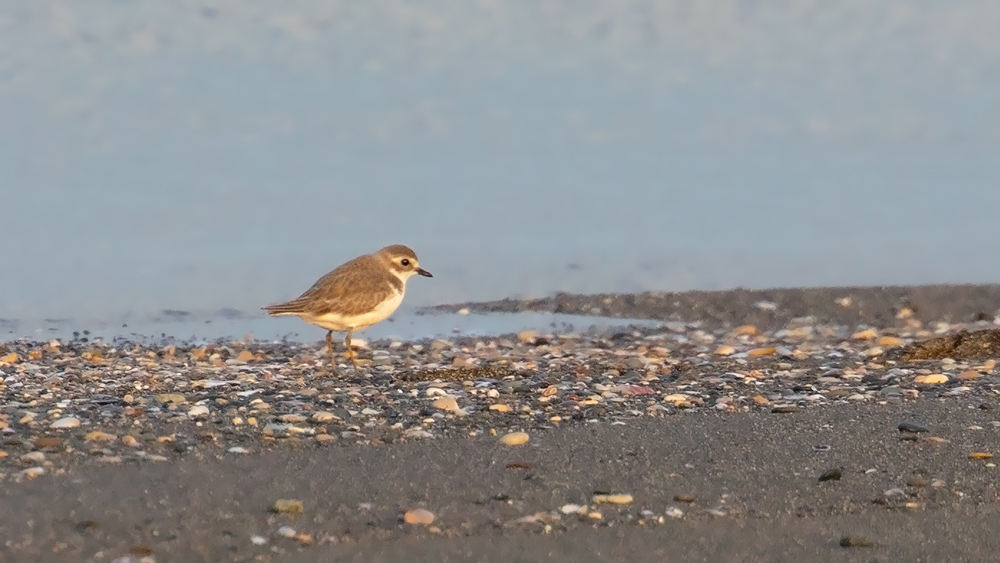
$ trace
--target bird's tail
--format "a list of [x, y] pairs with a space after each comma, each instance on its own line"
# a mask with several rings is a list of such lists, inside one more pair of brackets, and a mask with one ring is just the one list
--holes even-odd
[[298, 299], [284, 303], [266, 306], [262, 308], [265, 311], [270, 315], [274, 316], [283, 315], [297, 315], [304, 312], [303, 304]]

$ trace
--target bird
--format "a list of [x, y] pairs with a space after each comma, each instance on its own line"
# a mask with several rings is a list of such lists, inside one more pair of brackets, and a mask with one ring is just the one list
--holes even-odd
[[356, 355], [351, 349], [351, 339], [354, 331], [367, 328], [387, 318], [396, 310], [403, 300], [407, 280], [414, 275], [432, 278], [432, 274], [420, 267], [415, 252], [405, 245], [397, 244], [382, 248], [376, 252], [360, 256], [341, 265], [323, 276], [297, 298], [287, 302], [262, 307], [270, 316], [296, 316], [308, 323], [327, 329], [326, 342], [334, 370], [336, 361], [332, 336], [333, 332], [346, 332], [345, 345], [345, 354], [351, 361], [353, 368], [357, 371]]

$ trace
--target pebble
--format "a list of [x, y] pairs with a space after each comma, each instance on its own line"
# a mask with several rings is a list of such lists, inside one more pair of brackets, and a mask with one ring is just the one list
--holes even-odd
[[20, 458], [21, 463], [27, 465], [34, 465], [41, 464], [45, 459], [45, 455], [43, 452], [35, 451], [22, 455]]
[[278, 536], [286, 538], [294, 538], [297, 534], [295, 530], [288, 526], [282, 526], [276, 532]]
[[925, 433], [929, 431], [926, 427], [918, 423], [914, 422], [905, 421], [898, 424], [898, 429], [900, 432]]
[[818, 481], [822, 482], [834, 480], [839, 481], [842, 476], [842, 470], [839, 468], [834, 468], [824, 472], [824, 473], [819, 476]]
[[413, 525], [429, 525], [434, 521], [435, 517], [433, 513], [423, 508], [419, 508], [417, 509], [409, 510], [404, 513], [403, 518], [405, 523]]
[[154, 400], [159, 403], [164, 404], [172, 403], [177, 404], [186, 403], [187, 399], [183, 395], [176, 393], [165, 393], [154, 396]]
[[729, 356], [733, 355], [736, 351], [734, 347], [726, 345], [721, 345], [715, 350], [715, 354], [722, 356]]
[[73, 416], [61, 418], [53, 422], [50, 426], [50, 428], [57, 429], [67, 429], [76, 428], [81, 426], [81, 420]]
[[280, 499], [275, 501], [272, 507], [272, 512], [279, 513], [287, 513], [298, 514], [304, 512], [304, 506], [301, 500], [285, 499]]
[[404, 438], [417, 439], [429, 439], [434, 437], [433, 434], [419, 427], [415, 427], [410, 429], [409, 429], [402, 434]]
[[30, 467], [32, 468], [24, 469], [17, 474], [22, 478], [33, 479], [42, 475], [46, 474], [46, 469], [43, 467]]
[[862, 547], [865, 548], [872, 547], [876, 544], [871, 540], [862, 536], [844, 536], [839, 541], [839, 546], [846, 548]]
[[[928, 360], [917, 365], [869, 356], [875, 346], [892, 353], [897, 346], [929, 337], [934, 330], [949, 333], [975, 328], [977, 323], [887, 322], [886, 326], [832, 325], [802, 316], [773, 329], [751, 326], [709, 328], [708, 323], [669, 321], [653, 327], [554, 335], [535, 330], [512, 336], [455, 336], [452, 340], [376, 343], [361, 356], [371, 377], [328, 377], [325, 346], [256, 341], [158, 347], [144, 343], [50, 342], [11, 341], [3, 344], [5, 355], [15, 354], [17, 361], [3, 365], [0, 383], [8, 393], [7, 413], [0, 413], [0, 435], [10, 456], [0, 456], [0, 474], [17, 475], [22, 468], [20, 443], [48, 453], [44, 463], [50, 473], [113, 460], [171, 460], [190, 455], [246, 451], [246, 444], [262, 442], [268, 447], [296, 447], [302, 437], [315, 438], [314, 446], [340, 441], [345, 447], [445, 436], [524, 435], [519, 438], [498, 438], [503, 444], [554, 425], [568, 426], [596, 421], [627, 427], [635, 417], [665, 417], [710, 411], [791, 413], [845, 402], [902, 405], [922, 396], [963, 401], [987, 410], [995, 400], [996, 361]], [[38, 434], [49, 428], [86, 428], [87, 434], [66, 433], [62, 439]], [[101, 455], [51, 455], [81, 447], [101, 447]], [[944, 438], [916, 438], [917, 431], [902, 429], [900, 438], [937, 444]], [[993, 433], [1000, 421], [980, 422]]]
[[594, 494], [592, 500], [593, 504], [600, 504], [604, 503], [609, 504], [629, 504], [634, 500], [631, 494]]
[[41, 449], [49, 449], [56, 450], [61, 449], [63, 444], [61, 439], [56, 437], [41, 437], [36, 439], [34, 443], [36, 448]]
[[323, 423], [335, 420], [341, 420], [336, 415], [330, 412], [326, 411], [320, 411], [313, 414], [310, 418], [311, 421], [315, 423]]
[[523, 445], [529, 441], [529, 435], [524, 432], [513, 432], [506, 434], [500, 438], [500, 442], [504, 445], [511, 446]]
[[459, 406], [455, 397], [449, 396], [444, 396], [438, 398], [433, 401], [434, 408], [447, 411], [455, 411], [459, 410]]

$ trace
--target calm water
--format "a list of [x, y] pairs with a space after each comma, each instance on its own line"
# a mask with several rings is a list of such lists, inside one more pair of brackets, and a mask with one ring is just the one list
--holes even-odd
[[[323, 336], [288, 319], [259, 321], [259, 306], [296, 296], [320, 275], [347, 259], [397, 241], [412, 246], [436, 278], [413, 280], [397, 321], [372, 335], [447, 331], [414, 321], [414, 306], [548, 293], [769, 286], [1000, 281], [1000, 5], [995, 2], [672, 1], [408, 2], [109, 1], [89, 3], [0, 1], [0, 256], [0, 312], [5, 336], [29, 334], [45, 326], [100, 327], [122, 335], [171, 309], [229, 326], [229, 334], [299, 332], [306, 340]], [[212, 333], [202, 320], [180, 331]], [[226, 321], [223, 308], [246, 314]], [[453, 327], [478, 330], [457, 319]], [[524, 326], [552, 321], [521, 319]]]

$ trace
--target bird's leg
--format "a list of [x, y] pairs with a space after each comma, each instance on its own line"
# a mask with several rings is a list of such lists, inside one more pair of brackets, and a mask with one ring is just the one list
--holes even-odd
[[332, 331], [328, 330], [326, 338], [327, 349], [330, 355], [331, 359], [331, 365], [332, 369], [336, 370], [336, 365], [335, 352], [332, 337]]
[[356, 360], [357, 354], [353, 349], [351, 343], [351, 339], [353, 331], [353, 326], [348, 330], [345, 342], [346, 350], [345, 355], [351, 360], [354, 370], [357, 371], [358, 367]]

